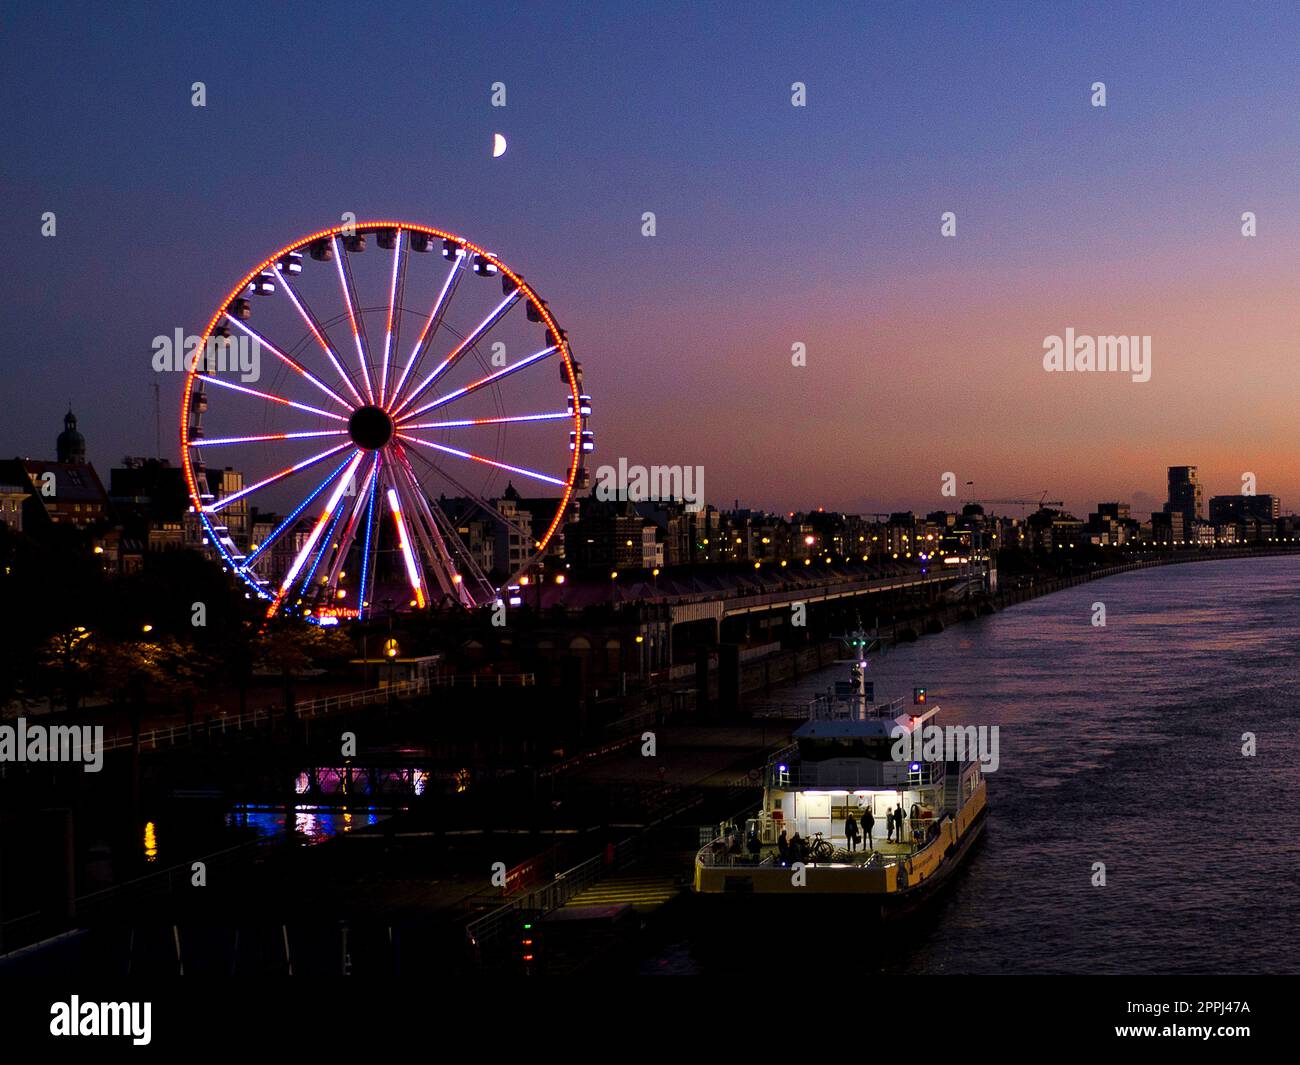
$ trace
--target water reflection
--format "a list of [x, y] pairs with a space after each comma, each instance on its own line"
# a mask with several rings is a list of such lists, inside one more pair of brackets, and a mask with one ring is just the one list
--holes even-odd
[[[339, 835], [377, 824], [387, 815], [372, 807], [343, 811], [322, 808], [316, 805], [305, 804], [293, 806], [293, 831], [307, 845], [320, 843]], [[226, 816], [227, 827], [251, 829], [261, 839], [283, 838], [285, 831], [286, 817], [285, 808], [250, 805], [241, 805], [233, 808]]]

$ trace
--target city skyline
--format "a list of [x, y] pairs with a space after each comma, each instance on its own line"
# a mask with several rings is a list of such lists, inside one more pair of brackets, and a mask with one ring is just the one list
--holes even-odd
[[[1051, 506], [1057, 500], [1046, 500], [1051, 493], [1033, 493], [1023, 499], [991, 501], [976, 494], [971, 485], [960, 485], [958, 496], [943, 496], [939, 505], [920, 508], [905, 506], [888, 507], [876, 514], [913, 512], [919, 515], [942, 511], [959, 514], [968, 501], [982, 505], [987, 513], [1015, 517], [1017, 510], [1025, 514], [1035, 496], [1046, 501], [1047, 508], [1078, 516], [1085, 516], [1099, 505], [1118, 504], [1130, 508], [1133, 513], [1161, 513], [1171, 501], [1171, 495], [1155, 500], [1149, 509], [1120, 494], [1102, 495], [1077, 507], [1068, 504], [1058, 507]], [[1175, 470], [1192, 469], [1200, 490], [1198, 519], [1209, 518], [1209, 504], [1216, 499], [1236, 499], [1256, 496], [1271, 499], [1275, 510], [1285, 514], [1295, 513], [1295, 507], [1263, 484], [1248, 491], [1220, 491], [1207, 485], [1196, 464], [1164, 466], [1167, 479]], [[874, 513], [864, 508], [858, 510], [805, 504], [792, 507], [760, 506], [742, 497], [730, 499], [705, 497], [702, 504], [721, 512], [742, 511], [767, 512], [779, 517], [811, 514], [819, 511], [857, 515]], [[61, 453], [64, 433], [77, 431], [82, 419], [70, 405], [61, 423], [66, 427], [58, 436], [55, 446], [45, 451], [27, 451], [11, 457], [47, 463], [68, 461]], [[95, 468], [98, 474], [116, 468], [123, 464], [159, 458], [152, 454], [130, 454], [96, 465], [94, 453], [81, 433], [79, 442], [82, 458], [78, 460]], [[170, 457], [161, 456], [172, 467], [178, 465]], [[0, 454], [0, 462], [11, 456]], [[1236, 487], [1243, 490], [1246, 486], [1239, 483]], [[600, 498], [593, 488], [592, 496]]]
[[[389, 32], [425, 32], [459, 57], [457, 64], [392, 64], [375, 36], [352, 41], [350, 62], [323, 79], [306, 62], [272, 90], [261, 75], [289, 56], [350, 38], [348, 8], [325, 4], [308, 32], [270, 14], [243, 50], [195, 64], [194, 48], [218, 30], [216, 15], [125, 12], [113, 54], [98, 51], [72, 8], [16, 13], [5, 35], [58, 46], [18, 49], [1, 75], [17, 130], [3, 183], [14, 220], [3, 255], [12, 301], [4, 349], [10, 453], [38, 453], [69, 397], [101, 455], [153, 452], [152, 385], [162, 385], [164, 455], [172, 459], [182, 377], [152, 372], [152, 338], [200, 329], [231, 282], [270, 248], [350, 211], [448, 225], [492, 246], [535, 283], [565, 324], [595, 403], [595, 461], [704, 465], [714, 500], [744, 499], [762, 509], [939, 509], [944, 472], [993, 499], [1046, 492], [1076, 512], [1107, 498], [1158, 511], [1165, 463], [1195, 463], [1214, 492], [1229, 493], [1247, 472], [1285, 501], [1300, 498], [1300, 456], [1294, 448], [1296, 294], [1290, 259], [1300, 227], [1290, 176], [1295, 166], [1294, 11], [1239, 7], [1173, 26], [1150, 12], [1042, 13], [1015, 4], [980, 14], [841, 12], [813, 21], [789, 9], [764, 8], [764, 34], [720, 15], [682, 8], [671, 47], [634, 14], [519, 13], [505, 25], [471, 6], [420, 16], [411, 4], [385, 17]], [[1066, 333], [1152, 337], [1152, 379], [1043, 372], [1043, 339]], [[1090, 106], [1093, 82], [1107, 83], [1107, 107]], [[642, 212], [656, 212], [657, 236], [642, 237]], [[206, 83], [206, 107], [190, 106], [194, 81]], [[490, 106], [495, 82], [508, 86], [508, 106]], [[940, 236], [944, 211], [956, 213], [956, 237]], [[45, 211], [57, 214], [57, 236], [40, 235]], [[1258, 237], [1241, 235], [1245, 211], [1258, 217]], [[491, 158], [493, 133], [508, 137], [507, 154]], [[793, 83], [806, 85], [806, 107], [792, 107]], [[791, 365], [792, 346], [805, 345], [807, 366]], [[1179, 60], [1152, 68], [1153, 49]]]

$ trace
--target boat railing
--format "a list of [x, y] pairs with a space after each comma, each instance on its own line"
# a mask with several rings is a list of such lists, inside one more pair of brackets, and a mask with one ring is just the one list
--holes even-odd
[[945, 762], [898, 762], [872, 759], [848, 760], [832, 769], [817, 763], [800, 763], [795, 761], [796, 749], [783, 759], [770, 762], [767, 767], [765, 784], [770, 787], [794, 790], [820, 790], [824, 791], [903, 787], [913, 788], [937, 785], [944, 781], [946, 773]]
[[900, 698], [868, 705], [864, 695], [829, 691], [814, 698], [809, 705], [809, 716], [811, 720], [848, 720], [895, 719], [904, 713], [904, 700]]
[[[763, 852], [756, 856], [750, 854], [742, 839], [740, 852], [729, 848], [726, 838], [718, 837], [698, 850], [696, 861], [704, 867], [745, 868], [773, 868], [788, 867], [789, 863], [782, 863], [778, 852], [765, 843]], [[841, 868], [847, 871], [855, 870], [876, 869], [913, 858], [935, 841], [927, 840], [905, 852], [891, 853], [872, 850], [864, 861], [847, 862], [838, 860], [820, 862], [811, 857], [803, 859], [804, 864], [810, 866], [826, 865]], [[835, 846], [836, 854], [840, 854], [845, 848]]]

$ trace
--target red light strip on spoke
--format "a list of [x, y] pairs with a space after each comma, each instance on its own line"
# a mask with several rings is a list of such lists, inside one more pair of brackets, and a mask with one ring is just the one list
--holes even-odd
[[337, 420], [345, 422], [349, 420], [342, 415], [305, 404], [290, 400], [284, 397], [264, 392], [218, 378], [214, 376], [201, 375], [200, 379], [206, 384], [211, 384], [267, 400], [272, 402]]
[[403, 424], [402, 428], [408, 430], [436, 429], [509, 423], [567, 419], [570, 415], [566, 412], [550, 413], [455, 420], [438, 422], [414, 424]]
[[202, 438], [195, 442], [196, 446], [206, 447], [211, 446], [256, 442], [288, 440], [348, 435], [348, 430], [317, 431], [218, 438]]
[[433, 448], [439, 451], [526, 476], [554, 485], [564, 486], [566, 481], [528, 469], [508, 464], [433, 442], [410, 436], [404, 433], [398, 433], [400, 438], [409, 442]]
[[390, 508], [395, 520], [400, 549], [403, 557], [409, 581], [416, 597], [418, 607], [423, 608], [425, 604], [425, 598], [397, 493], [391, 486], [386, 493]]
[[284, 270], [277, 264], [276, 268], [280, 275], [281, 289], [291, 301], [325, 353], [338, 374], [355, 398], [358, 404], [364, 405], [364, 401], [352, 382], [351, 377], [347, 374], [332, 347], [322, 334], [313, 317], [307, 310], [297, 295]]
[[259, 346], [267, 349], [278, 358], [350, 412], [352, 408], [350, 404], [312, 374], [299, 362], [279, 349], [256, 331], [234, 316], [227, 313], [228, 320], [256, 342]]

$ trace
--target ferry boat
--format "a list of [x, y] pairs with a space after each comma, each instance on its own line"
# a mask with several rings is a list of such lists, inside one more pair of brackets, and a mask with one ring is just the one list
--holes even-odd
[[[839, 682], [834, 693], [814, 701], [808, 720], [793, 732], [794, 743], [771, 758], [764, 771], [762, 807], [742, 826], [700, 849], [695, 860], [694, 889], [697, 894], [839, 895], [879, 899], [882, 918], [915, 910], [959, 867], [984, 829], [988, 812], [982, 765], [977, 759], [916, 761], [894, 760], [897, 737], [915, 738], [937, 718], [942, 708], [918, 702], [905, 706], [902, 699], [875, 704], [859, 662], [849, 682]], [[874, 820], [870, 842], [860, 835], [852, 849], [845, 831], [850, 815], [857, 825]], [[903, 810], [902, 840], [887, 832], [886, 813]], [[803, 846], [801, 852], [788, 850], [797, 835]], [[924, 699], [922, 688], [913, 699]]]

